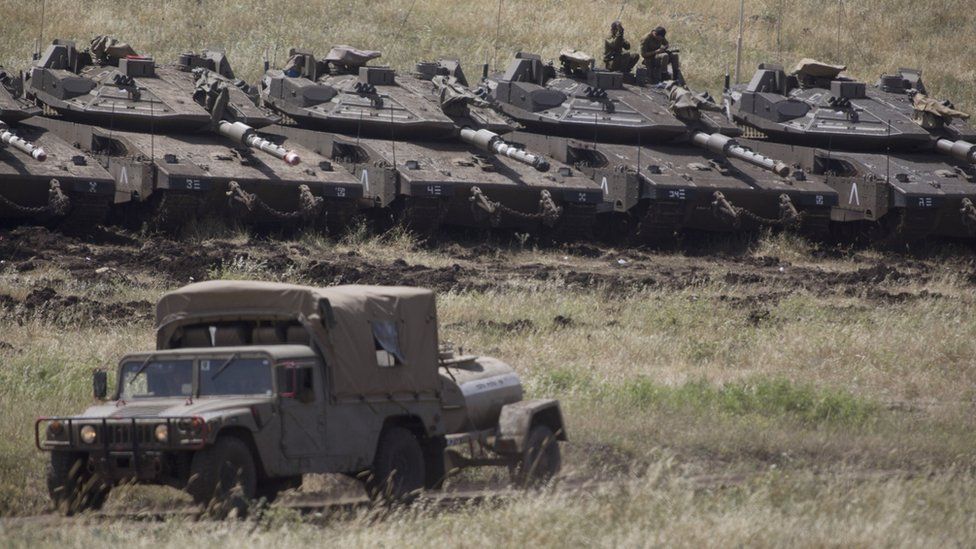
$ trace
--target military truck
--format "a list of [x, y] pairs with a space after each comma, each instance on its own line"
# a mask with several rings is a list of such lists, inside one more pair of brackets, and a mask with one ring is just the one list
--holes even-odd
[[830, 214], [837, 233], [893, 242], [910, 242], [929, 235], [970, 238], [976, 233], [976, 129], [965, 122], [969, 115], [955, 109], [950, 102], [929, 98], [919, 70], [900, 69], [894, 74], [883, 75], [873, 86], [844, 75], [846, 67], [803, 58], [789, 74], [781, 65], [761, 64], [748, 84], [727, 89], [725, 96], [728, 117], [761, 139], [752, 141], [759, 150], [803, 167], [815, 176], [826, 178], [826, 183], [838, 193], [838, 202]]
[[132, 201], [147, 205], [126, 211], [138, 220], [150, 219], [163, 229], [177, 229], [189, 220], [226, 214], [259, 224], [317, 224], [338, 232], [358, 210], [362, 187], [346, 170], [335, 170], [331, 160], [280, 137], [260, 132], [279, 118], [256, 104], [257, 92], [236, 77], [226, 56], [219, 51], [185, 52], [173, 63], [158, 63], [153, 57], [136, 53], [132, 46], [107, 37], [96, 37], [84, 51], [70, 40], [55, 40], [30, 70], [26, 86], [27, 96], [44, 108], [47, 116], [42, 122], [47, 129], [97, 157], [101, 164], [130, 190]]
[[37, 447], [51, 453], [47, 484], [53, 501], [66, 512], [99, 508], [114, 485], [123, 482], [162, 484], [185, 490], [199, 503], [228, 501], [232, 494], [273, 500], [282, 490], [300, 485], [303, 473], [344, 473], [361, 480], [371, 495], [397, 501], [408, 499], [421, 490], [438, 488], [450, 473], [469, 466], [509, 466], [514, 481], [525, 486], [544, 481], [559, 473], [561, 457], [558, 442], [567, 440], [558, 400], [524, 400], [519, 378], [511, 367], [497, 359], [469, 355], [457, 356], [440, 345], [434, 293], [418, 288], [363, 286], [310, 287], [276, 283], [215, 281], [193, 284], [164, 295], [157, 305], [156, 350], [125, 355], [116, 369], [116, 386], [109, 396], [106, 370], [96, 371], [92, 382], [97, 403], [77, 416], [40, 418], [35, 425]]

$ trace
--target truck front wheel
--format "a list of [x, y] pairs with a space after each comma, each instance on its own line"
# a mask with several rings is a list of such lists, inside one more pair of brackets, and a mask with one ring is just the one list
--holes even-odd
[[257, 475], [253, 457], [247, 444], [235, 436], [224, 436], [219, 438], [213, 446], [197, 452], [192, 458], [190, 478], [186, 490], [197, 503], [204, 504], [214, 501], [224, 503], [236, 498], [246, 501], [253, 499], [256, 493]]
[[516, 485], [524, 487], [533, 487], [546, 482], [557, 474], [561, 468], [561, 454], [556, 436], [550, 427], [543, 424], [536, 424], [530, 431], [526, 439], [523, 451], [518, 460], [511, 469], [512, 479]]
[[90, 473], [87, 468], [87, 455], [83, 453], [53, 451], [47, 470], [47, 483], [49, 494], [57, 509], [67, 515], [86, 510], [98, 510], [103, 506], [111, 487], [102, 482], [97, 476]]
[[410, 431], [402, 427], [392, 427], [385, 430], [381, 436], [370, 477], [367, 483], [367, 490], [371, 498], [380, 497], [389, 501], [398, 502], [408, 501], [414, 497], [423, 489], [425, 482], [425, 463], [422, 449], [415, 435]]

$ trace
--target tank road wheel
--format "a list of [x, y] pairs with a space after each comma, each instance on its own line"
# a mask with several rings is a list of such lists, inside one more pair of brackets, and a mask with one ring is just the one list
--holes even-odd
[[561, 470], [561, 453], [555, 433], [548, 426], [540, 424], [532, 428], [526, 440], [525, 446], [521, 455], [510, 470], [513, 483], [521, 487], [533, 487], [538, 486], [546, 482], [556, 475]]
[[87, 470], [87, 455], [69, 452], [53, 451], [47, 469], [47, 483], [49, 494], [57, 509], [67, 515], [87, 510], [97, 510], [102, 508], [111, 488]]
[[257, 472], [250, 449], [241, 439], [231, 436], [225, 436], [218, 439], [215, 445], [194, 454], [191, 464], [190, 478], [186, 489], [196, 503], [208, 505], [208, 509], [220, 516], [225, 516], [232, 509], [237, 509], [239, 517], [246, 513], [249, 501], [254, 499], [257, 489]]
[[410, 431], [402, 427], [392, 427], [385, 430], [381, 436], [371, 472], [366, 484], [367, 492], [372, 499], [382, 498], [389, 502], [407, 502], [414, 498], [425, 485], [425, 463], [422, 449], [415, 435]]

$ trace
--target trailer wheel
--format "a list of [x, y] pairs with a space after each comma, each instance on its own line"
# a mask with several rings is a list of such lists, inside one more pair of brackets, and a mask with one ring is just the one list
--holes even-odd
[[521, 487], [534, 487], [546, 482], [556, 475], [561, 470], [561, 453], [555, 433], [547, 425], [537, 424], [530, 430], [522, 453], [518, 460], [510, 470], [513, 483]]
[[370, 476], [366, 485], [367, 491], [371, 498], [382, 498], [391, 502], [406, 502], [414, 498], [425, 485], [425, 463], [422, 449], [415, 435], [410, 431], [402, 427], [392, 427], [385, 430], [381, 437]]
[[86, 468], [87, 456], [82, 453], [51, 451], [51, 458], [46, 471], [48, 491], [51, 498], [57, 509], [66, 515], [71, 515], [77, 512], [101, 509], [110, 491], [110, 487], [104, 483], [96, 476], [89, 473]]
[[192, 458], [190, 479], [187, 486], [187, 491], [198, 504], [218, 504], [212, 506], [229, 512], [230, 508], [237, 508], [240, 516], [247, 509], [247, 503], [255, 497], [257, 481], [256, 467], [248, 445], [235, 436], [222, 436], [212, 447], [196, 452]]

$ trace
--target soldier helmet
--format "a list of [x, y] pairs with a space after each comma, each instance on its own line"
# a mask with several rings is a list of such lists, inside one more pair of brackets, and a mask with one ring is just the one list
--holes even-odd
[[623, 27], [621, 22], [619, 21], [615, 21], [611, 23], [611, 33], [615, 33], [623, 31]]
[[654, 34], [660, 37], [665, 37], [667, 32], [665, 28], [660, 26], [654, 29]]

